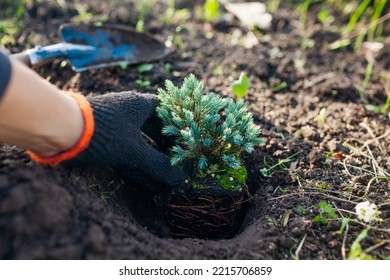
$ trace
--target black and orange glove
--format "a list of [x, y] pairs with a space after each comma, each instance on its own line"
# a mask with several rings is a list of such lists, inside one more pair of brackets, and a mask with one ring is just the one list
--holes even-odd
[[[148, 135], [151, 139], [156, 138], [156, 131], [161, 127], [155, 116], [155, 109], [159, 102], [156, 96], [151, 94], [141, 94], [133, 92], [122, 92], [120, 93], [109, 93], [104, 95], [88, 98], [78, 94], [71, 94], [78, 102], [82, 111], [85, 125], [83, 134], [77, 144], [71, 149], [55, 156], [46, 158], [29, 151], [30, 157], [38, 163], [47, 164], [55, 166], [61, 163], [74, 166], [80, 165], [111, 166], [117, 168], [125, 176], [137, 181], [141, 184], [153, 189], [165, 186], [176, 186], [182, 183], [184, 176], [180, 168], [172, 166], [167, 156], [153, 148], [148, 142], [144, 132], [155, 135]], [[158, 137], [162, 138], [161, 133]]]

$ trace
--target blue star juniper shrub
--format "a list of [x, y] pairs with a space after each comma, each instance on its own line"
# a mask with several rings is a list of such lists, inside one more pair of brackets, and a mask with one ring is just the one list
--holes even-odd
[[171, 150], [171, 164], [181, 166], [190, 163], [193, 171], [197, 177], [202, 178], [209, 176], [214, 177], [223, 188], [238, 190], [245, 184], [247, 173], [242, 161], [242, 151], [252, 152], [255, 145], [262, 143], [260, 136], [260, 127], [254, 124], [252, 115], [247, 110], [242, 99], [237, 101], [230, 98], [222, 98], [213, 92], [205, 94], [202, 82], [198, 81], [194, 75], [190, 74], [184, 81], [183, 85], [178, 89], [169, 79], [165, 83], [165, 89], [158, 88], [160, 103], [157, 112], [163, 123], [162, 134], [175, 137], [175, 144]]

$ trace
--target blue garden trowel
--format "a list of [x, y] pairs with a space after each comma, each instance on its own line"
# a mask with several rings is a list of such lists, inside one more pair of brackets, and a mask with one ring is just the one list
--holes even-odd
[[123, 64], [134, 64], [153, 61], [161, 59], [169, 53], [169, 49], [163, 44], [151, 36], [144, 33], [140, 33], [129, 27], [117, 25], [105, 25], [101, 26], [85, 25], [75, 25], [68, 24], [60, 26], [60, 33], [64, 41], [57, 44], [46, 46], [38, 46], [12, 56], [30, 67], [38, 67], [56, 59], [68, 59], [75, 71], [79, 72], [87, 70], [94, 69]]

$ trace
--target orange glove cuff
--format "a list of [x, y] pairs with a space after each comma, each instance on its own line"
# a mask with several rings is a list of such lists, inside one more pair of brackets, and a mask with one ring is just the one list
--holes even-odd
[[94, 122], [93, 111], [90, 104], [84, 96], [80, 94], [70, 92], [66, 92], [66, 94], [72, 97], [76, 100], [80, 107], [84, 121], [84, 130], [79, 140], [73, 148], [51, 157], [42, 157], [35, 153], [29, 150], [27, 152], [31, 159], [38, 163], [43, 164], [54, 166], [58, 165], [60, 162], [64, 161], [69, 160], [75, 157], [83, 151], [88, 147], [94, 132]]

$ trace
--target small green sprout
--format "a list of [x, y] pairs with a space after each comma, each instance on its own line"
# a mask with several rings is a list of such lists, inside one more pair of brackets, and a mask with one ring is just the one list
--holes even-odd
[[369, 83], [373, 73], [373, 69], [374, 63], [369, 61], [366, 67], [365, 76], [365, 77], [360, 87], [359, 92], [360, 99], [364, 101], [367, 101], [365, 94], [366, 89]]
[[304, 216], [306, 214], [306, 210], [302, 205], [298, 205], [296, 208], [296, 211], [299, 215]]
[[170, 48], [175, 45], [178, 48], [182, 50], [184, 49], [184, 43], [180, 33], [181, 33], [182, 29], [185, 28], [184, 26], [180, 25], [176, 27], [174, 33], [169, 35], [167, 38], [167, 40], [165, 42], [166, 47]]
[[232, 84], [232, 88], [233, 92], [237, 97], [239, 99], [243, 98], [247, 93], [250, 86], [250, 82], [247, 76], [243, 71], [240, 75], [239, 79], [234, 81]]
[[154, 67], [154, 65], [153, 64], [143, 63], [145, 64], [140, 64], [137, 68], [137, 72], [139, 73], [143, 73], [151, 71]]
[[325, 201], [320, 201], [318, 205], [318, 207], [320, 214], [314, 217], [313, 221], [316, 222], [324, 224], [328, 224], [328, 220], [333, 220], [338, 218], [338, 216], [332, 206]]
[[284, 81], [282, 82], [276, 86], [272, 88], [271, 87], [271, 91], [274, 92], [272, 93], [280, 91], [284, 89], [288, 86], [286, 82]]
[[78, 15], [73, 17], [71, 20], [73, 23], [78, 24], [89, 22], [92, 20], [93, 16], [94, 15], [85, 8], [85, 7], [78, 3], [75, 6], [76, 9], [78, 13]]
[[307, 14], [310, 4], [311, 6], [312, 0], [305, 0], [302, 4], [300, 10], [300, 18], [299, 18], [302, 28], [302, 35], [301, 48], [305, 49], [310, 43], [308, 45], [308, 40], [310, 41], [308, 38], [307, 25]]
[[385, 114], [389, 112], [390, 110], [390, 95], [388, 95], [386, 99], [384, 104], [379, 106], [374, 105], [370, 104], [366, 104], [365, 106], [365, 109], [371, 111], [381, 114]]
[[334, 42], [330, 44], [329, 45], [329, 49], [331, 50], [335, 50], [346, 47], [347, 46], [351, 44], [351, 40], [347, 38], [345, 39], [341, 39]]
[[344, 231], [347, 226], [351, 220], [350, 218], [344, 217], [342, 220], [342, 222], [339, 230], [334, 233], [341, 235]]
[[218, 0], [206, 0], [206, 1], [203, 8], [204, 8], [204, 18], [208, 21], [212, 21], [218, 18], [220, 14], [219, 8], [219, 4]]
[[219, 65], [215, 66], [212, 73], [214, 74], [212, 75], [222, 75], [223, 73], [223, 68], [222, 66], [218, 64]]
[[296, 155], [297, 155], [302, 152], [300, 151], [298, 152], [293, 154], [286, 158], [280, 160], [275, 164], [271, 166], [267, 162], [265, 157], [264, 160], [265, 167], [264, 167], [260, 170], [261, 174], [265, 177], [272, 177], [274, 172], [273, 171], [275, 168], [280, 167], [283, 169], [288, 169], [285, 165], [285, 163], [293, 162], [292, 161]]
[[318, 124], [322, 125], [322, 126], [326, 124], [326, 108], [322, 108], [319, 113], [314, 119]]
[[126, 70], [129, 65], [130, 64], [126, 61], [124, 61], [120, 63], [119, 66], [122, 70]]
[[274, 47], [268, 51], [268, 54], [271, 59], [280, 59], [284, 57], [284, 54], [279, 47]]
[[330, 15], [329, 10], [325, 9], [322, 9], [319, 13], [318, 11], [317, 17], [323, 26], [326, 27], [330, 26], [333, 21], [335, 20], [334, 16]]
[[168, 63], [165, 63], [164, 65], [164, 69], [165, 73], [170, 74], [172, 71], [172, 64]]
[[176, 9], [175, 6], [175, 1], [173, 0], [168, 0], [168, 3], [167, 8], [165, 14], [165, 24], [170, 25], [174, 23], [178, 23], [187, 21], [191, 16], [191, 14], [190, 10], [185, 8], [183, 9]]
[[9, 20], [3, 21], [1, 19], [0, 24], [0, 43], [1, 45], [5, 45], [9, 44], [12, 45], [16, 45], [15, 37], [16, 33], [20, 31], [23, 27], [23, 25], [21, 22], [13, 20]]
[[348, 255], [348, 260], [373, 260], [373, 257], [370, 255], [364, 252], [360, 243], [365, 239], [368, 235], [369, 228], [365, 228], [357, 237], [353, 243], [352, 243], [350, 251]]
[[143, 32], [145, 27], [145, 19], [146, 17], [151, 11], [156, 2], [156, 0], [146, 0], [142, 1], [134, 1], [134, 5], [135, 4], [138, 11], [138, 17], [136, 27], [136, 31], [139, 32]]
[[145, 78], [143, 79], [138, 79], [135, 81], [138, 86], [142, 88], [150, 89], [151, 87], [151, 82], [149, 78]]

